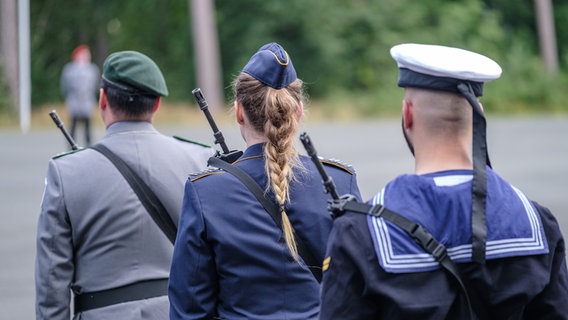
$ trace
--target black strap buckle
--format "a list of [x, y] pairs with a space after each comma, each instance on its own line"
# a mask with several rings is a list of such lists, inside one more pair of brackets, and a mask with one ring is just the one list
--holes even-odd
[[447, 258], [448, 256], [447, 250], [446, 247], [441, 244], [437, 243], [437, 245], [436, 247], [431, 253], [438, 262], [439, 262]]
[[410, 234], [414, 240], [420, 244], [423, 248], [435, 258], [435, 260], [439, 262], [446, 258], [448, 255], [446, 247], [440, 243], [427, 231], [421, 225], [415, 224], [414, 228], [411, 230]]
[[368, 214], [372, 216], [379, 217], [382, 215], [385, 210], [385, 207], [381, 205], [374, 205], [369, 209]]
[[348, 194], [344, 194], [346, 195], [342, 195], [339, 199], [333, 199], [328, 201], [328, 211], [330, 211], [332, 216], [334, 219], [340, 216], [346, 211], [345, 208], [348, 202], [357, 201], [357, 199], [354, 195]]

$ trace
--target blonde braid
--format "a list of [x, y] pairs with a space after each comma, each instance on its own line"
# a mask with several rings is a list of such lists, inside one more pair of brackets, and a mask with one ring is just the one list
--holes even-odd
[[[284, 234], [284, 239], [288, 248], [292, 254], [294, 260], [298, 261], [298, 250], [292, 226], [284, 208], [286, 203], [290, 201], [290, 182], [294, 178], [293, 165], [298, 162], [298, 155], [293, 146], [293, 139], [298, 127], [298, 123], [295, 114], [296, 108], [284, 107], [273, 102], [267, 102], [268, 107], [266, 111], [268, 120], [265, 125], [265, 132], [269, 141], [264, 148], [264, 153], [266, 157], [266, 161], [265, 168], [270, 186], [271, 186], [279, 206], [282, 219], [282, 230]], [[269, 111], [274, 108], [278, 108], [278, 112]]]
[[298, 251], [293, 229], [285, 210], [286, 203], [290, 201], [289, 185], [294, 178], [294, 168], [301, 166], [298, 154], [294, 148], [294, 138], [299, 126], [299, 118], [298, 114], [303, 96], [301, 80], [297, 79], [285, 88], [277, 90], [264, 85], [247, 74], [241, 73], [234, 85], [236, 98], [243, 106], [254, 128], [260, 132], [264, 133], [268, 140], [264, 147], [265, 163], [265, 169], [268, 179], [268, 188], [271, 188], [275, 196], [281, 215], [284, 240], [295, 261], [299, 261]]

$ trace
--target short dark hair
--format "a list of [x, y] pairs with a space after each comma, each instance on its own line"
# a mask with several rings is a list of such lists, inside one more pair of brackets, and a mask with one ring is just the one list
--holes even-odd
[[112, 109], [121, 113], [128, 117], [137, 117], [145, 115], [152, 112], [159, 97], [155, 95], [150, 95], [128, 88], [123, 88], [103, 80], [102, 83], [102, 88], [105, 93], [108, 102]]

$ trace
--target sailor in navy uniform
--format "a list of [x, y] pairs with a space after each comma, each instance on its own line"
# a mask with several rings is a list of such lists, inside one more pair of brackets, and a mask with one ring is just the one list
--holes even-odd
[[[215, 317], [230, 319], [317, 319], [320, 305], [320, 284], [306, 266], [306, 261], [291, 250], [283, 228], [277, 225], [250, 190], [234, 176], [226, 171], [213, 169], [190, 176], [187, 182], [172, 264], [169, 289], [171, 319], [209, 319]], [[272, 43], [262, 47], [251, 59], [239, 76], [235, 85], [235, 114], [247, 146], [243, 156], [232, 164], [245, 171], [266, 193], [267, 197], [282, 210], [283, 220], [289, 220], [297, 243], [303, 242], [321, 269], [332, 221], [326, 205], [330, 195], [324, 193], [320, 175], [308, 157], [297, 155], [292, 143], [297, 137], [297, 124], [302, 113], [301, 80], [297, 78], [288, 54], [278, 44]], [[322, 161], [341, 193], [352, 193], [360, 198], [354, 169], [335, 161]], [[284, 188], [274, 187], [280, 173], [294, 172], [293, 178], [284, 183]], [[277, 159], [294, 163], [280, 170]], [[282, 189], [288, 189], [288, 196], [280, 197]], [[252, 94], [250, 87], [257, 89], [263, 94]], [[266, 127], [271, 132], [285, 132], [275, 135], [265, 132]], [[280, 143], [286, 144], [280, 150], [274, 146]], [[262, 119], [267, 113], [276, 118]], [[280, 110], [276, 115], [269, 110]], [[265, 97], [279, 96], [277, 100]], [[266, 100], [277, 101], [274, 105]]]
[[[484, 126], [475, 126], [476, 111], [482, 117], [477, 99], [482, 93], [482, 83], [499, 78], [502, 69], [491, 59], [471, 52], [449, 47], [412, 44], [403, 44], [391, 48], [391, 54], [400, 67], [399, 86], [406, 88], [403, 104], [403, 131], [416, 162], [416, 173], [399, 176], [386, 185], [370, 202], [382, 205], [421, 225], [448, 249], [449, 256], [457, 265], [462, 279], [469, 284], [469, 295], [478, 319], [568, 319], [568, 274], [566, 266], [565, 243], [557, 222], [549, 210], [534, 202], [491, 169], [488, 159], [476, 143], [484, 145], [485, 138], [476, 135], [485, 133]], [[335, 220], [327, 249], [322, 288], [321, 319], [467, 319], [468, 313], [460, 302], [460, 288], [433, 257], [427, 253], [403, 230], [382, 218], [347, 211]], [[481, 199], [484, 211], [473, 205]], [[481, 190], [481, 196], [472, 194], [472, 189]], [[463, 98], [473, 92], [474, 99]]]

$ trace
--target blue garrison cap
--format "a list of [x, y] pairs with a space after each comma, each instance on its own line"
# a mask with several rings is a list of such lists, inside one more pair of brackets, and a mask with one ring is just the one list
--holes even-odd
[[480, 54], [458, 48], [436, 45], [407, 43], [394, 46], [390, 51], [393, 58], [397, 63], [399, 68], [399, 77], [398, 86], [403, 87], [418, 87], [459, 93], [457, 87], [459, 83], [469, 83], [476, 97], [483, 96], [483, 83], [499, 78], [502, 72], [500, 66], [493, 60]]
[[279, 44], [272, 42], [261, 47], [251, 58], [242, 71], [250, 75], [264, 84], [276, 89], [284, 88], [297, 79], [297, 75], [291, 60], [286, 51]]

